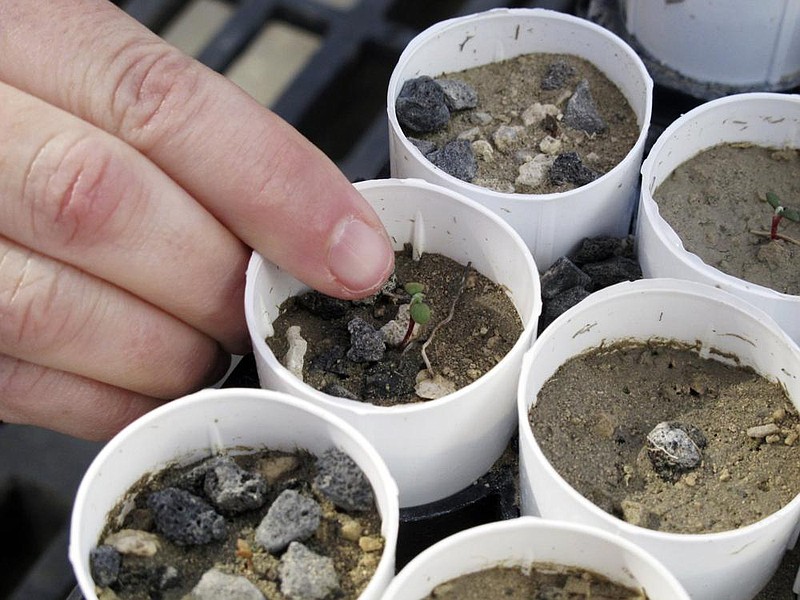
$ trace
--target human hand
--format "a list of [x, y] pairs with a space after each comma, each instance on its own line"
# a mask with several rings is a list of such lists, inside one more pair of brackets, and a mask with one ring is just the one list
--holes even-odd
[[104, 439], [158, 404], [216, 381], [227, 369], [230, 353], [243, 353], [249, 346], [243, 307], [244, 274], [251, 247], [312, 287], [341, 298], [356, 298], [375, 292], [394, 267], [391, 246], [377, 216], [333, 164], [298, 133], [223, 77], [176, 51], [106, 0], [0, 0], [0, 393], [0, 420], [44, 426], [89, 439]]

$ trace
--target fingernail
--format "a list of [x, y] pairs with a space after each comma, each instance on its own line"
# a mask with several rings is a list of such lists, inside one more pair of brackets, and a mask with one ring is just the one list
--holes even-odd
[[373, 290], [387, 278], [393, 266], [394, 255], [392, 249], [385, 236], [379, 231], [359, 220], [348, 220], [340, 223], [335, 232], [329, 255], [329, 268], [336, 279], [352, 293], [368, 292]]

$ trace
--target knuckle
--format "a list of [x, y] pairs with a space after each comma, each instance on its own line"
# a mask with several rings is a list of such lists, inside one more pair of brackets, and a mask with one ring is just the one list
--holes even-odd
[[41, 376], [41, 369], [12, 357], [0, 355], [0, 420], [17, 423], [24, 421], [29, 408], [29, 398], [32, 390], [36, 388], [38, 380]]
[[201, 77], [201, 68], [193, 59], [170, 47], [160, 43], [136, 42], [125, 47], [117, 56], [119, 74], [111, 96], [111, 108], [112, 128], [124, 139], [132, 140], [138, 148], [146, 152], [176, 132], [192, 114], [192, 107], [197, 106]]
[[113, 233], [107, 226], [112, 217], [118, 212], [123, 196], [130, 196], [130, 186], [123, 185], [122, 170], [110, 149], [94, 136], [88, 135], [68, 140], [63, 137], [57, 137], [45, 143], [37, 153], [26, 174], [22, 192], [24, 204], [31, 207], [34, 236], [45, 236], [55, 243], [86, 248], [106, 241]]
[[0, 351], [11, 352], [17, 355], [36, 356], [39, 351], [56, 347], [63, 342], [65, 330], [68, 322], [68, 311], [60, 300], [59, 271], [44, 270], [36, 257], [29, 252], [12, 249], [4, 251], [0, 246]]

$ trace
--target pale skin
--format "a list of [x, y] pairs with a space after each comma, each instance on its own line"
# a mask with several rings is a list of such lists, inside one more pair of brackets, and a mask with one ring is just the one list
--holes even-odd
[[178, 52], [105, 0], [0, 0], [0, 421], [38, 425], [88, 439], [105, 440], [134, 419], [162, 403], [213, 383], [226, 371], [231, 353], [245, 353], [249, 344], [243, 309], [244, 273], [252, 248], [323, 293], [351, 300], [377, 291], [393, 269], [393, 250], [378, 217], [328, 158], [279, 118], [221, 76]]

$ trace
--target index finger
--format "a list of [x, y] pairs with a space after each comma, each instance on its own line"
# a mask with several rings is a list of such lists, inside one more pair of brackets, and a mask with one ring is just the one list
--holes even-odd
[[116, 135], [146, 155], [247, 244], [312, 287], [331, 295], [349, 299], [375, 292], [393, 269], [393, 251], [378, 216], [335, 166], [323, 153], [287, 124], [226, 79], [177, 51], [106, 0], [0, 0], [0, 56], [0, 78]]

